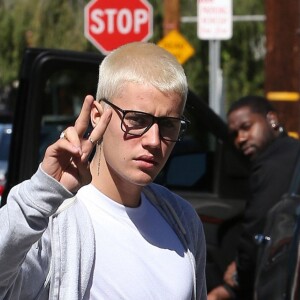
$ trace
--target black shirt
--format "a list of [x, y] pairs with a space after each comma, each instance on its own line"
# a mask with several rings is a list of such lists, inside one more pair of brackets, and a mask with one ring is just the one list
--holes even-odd
[[254, 236], [259, 233], [262, 233], [268, 212], [273, 205], [280, 201], [283, 194], [287, 192], [289, 187], [300, 148], [300, 142], [286, 135], [281, 135], [272, 142], [251, 164], [250, 184], [251, 192], [251, 199], [247, 202], [243, 222], [243, 229], [238, 248], [237, 263], [239, 286], [238, 299], [253, 299], [253, 291], [256, 261], [258, 248], [254, 240]]

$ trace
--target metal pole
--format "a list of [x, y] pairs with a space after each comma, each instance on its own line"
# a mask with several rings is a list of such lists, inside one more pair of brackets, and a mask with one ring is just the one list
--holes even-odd
[[220, 115], [222, 111], [221, 107], [222, 89], [222, 72], [220, 68], [220, 41], [218, 40], [210, 40], [209, 43], [209, 104], [210, 106], [216, 113]]
[[[266, 21], [266, 16], [264, 15], [245, 15], [239, 16], [241, 15], [234, 15], [236, 16], [232, 16], [232, 21], [235, 22], [262, 22]], [[198, 19], [198, 17], [196, 16], [182, 16], [180, 19], [181, 23], [197, 23]]]

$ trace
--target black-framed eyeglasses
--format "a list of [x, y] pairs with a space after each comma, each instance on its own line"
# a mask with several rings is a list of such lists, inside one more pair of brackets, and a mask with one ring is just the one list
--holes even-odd
[[124, 133], [134, 136], [141, 136], [147, 132], [151, 128], [154, 123], [158, 124], [160, 137], [162, 140], [174, 142], [180, 141], [184, 134], [190, 122], [188, 119], [183, 116], [179, 118], [173, 117], [157, 117], [145, 112], [130, 110], [124, 110], [104, 98], [100, 100], [110, 105], [114, 109], [118, 111], [122, 114], [121, 124], [121, 128]]

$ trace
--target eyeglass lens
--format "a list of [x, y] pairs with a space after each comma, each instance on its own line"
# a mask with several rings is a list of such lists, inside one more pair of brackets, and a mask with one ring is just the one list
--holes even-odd
[[158, 123], [160, 137], [165, 140], [175, 142], [180, 140], [187, 128], [189, 121], [181, 118], [169, 117], [156, 117], [150, 114], [142, 112], [136, 111], [124, 110], [107, 100], [108, 99], [103, 98], [102, 101], [103, 101], [118, 111], [122, 114], [121, 127], [122, 130], [129, 135], [140, 136], [149, 130], [154, 123]]
[[139, 136], [143, 134], [156, 122], [159, 127], [159, 131], [161, 138], [171, 141], [177, 141], [181, 134], [185, 129], [186, 122], [178, 118], [166, 117], [155, 118], [154, 116], [141, 112], [132, 112], [128, 111], [123, 115], [122, 130], [131, 135]]

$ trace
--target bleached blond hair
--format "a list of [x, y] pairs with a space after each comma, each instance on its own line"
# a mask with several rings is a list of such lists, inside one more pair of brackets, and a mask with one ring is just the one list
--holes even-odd
[[186, 75], [182, 67], [174, 56], [164, 49], [152, 43], [142, 42], [133, 42], [125, 45], [111, 52], [102, 62], [99, 69], [99, 76], [96, 100], [100, 100], [104, 98], [111, 100], [121, 92], [124, 85], [129, 82], [144, 85], [151, 85], [166, 95], [177, 94], [185, 102], [187, 97], [188, 87]]

